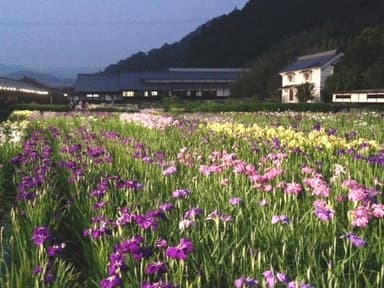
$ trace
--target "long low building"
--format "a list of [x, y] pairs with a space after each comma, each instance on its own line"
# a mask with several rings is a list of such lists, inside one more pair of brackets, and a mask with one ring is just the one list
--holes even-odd
[[110, 102], [114, 101], [119, 102], [134, 97], [156, 97], [171, 96], [208, 98], [227, 97], [231, 95], [231, 88], [234, 82], [247, 70], [243, 69], [231, 68], [170, 68], [169, 70], [161, 71], [141, 71], [124, 73], [107, 75], [103, 74], [79, 74], [74, 86], [74, 91], [75, 101], [80, 100], [90, 102]]
[[0, 77], [0, 103], [4, 103], [9, 104], [9, 103], [26, 102], [49, 102], [49, 92], [48, 90], [29, 83], [24, 82], [19, 80], [14, 80], [2, 77]]
[[361, 90], [347, 91], [334, 93], [332, 101], [336, 103], [384, 103], [384, 89], [377, 89], [373, 90]]

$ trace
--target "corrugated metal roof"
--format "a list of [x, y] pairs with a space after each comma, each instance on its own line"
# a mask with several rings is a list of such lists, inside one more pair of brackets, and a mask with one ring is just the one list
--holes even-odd
[[142, 90], [167, 89], [177, 87], [200, 87], [202, 88], [216, 86], [221, 86], [232, 82], [239, 78], [243, 71], [231, 69], [227, 71], [223, 70], [211, 71], [198, 69], [193, 71], [191, 70], [186, 71], [184, 70], [149, 71], [131, 72], [112, 75], [90, 74], [79, 74], [74, 87], [76, 92], [117, 92], [125, 90]]
[[337, 50], [328, 50], [330, 51], [325, 51], [320, 53], [312, 54], [299, 57], [294, 63], [292, 63], [279, 72], [284, 73], [292, 71], [300, 70], [304, 70], [312, 68], [321, 67], [326, 64], [328, 63], [332, 64], [336, 64], [343, 55], [342, 53], [338, 53]]

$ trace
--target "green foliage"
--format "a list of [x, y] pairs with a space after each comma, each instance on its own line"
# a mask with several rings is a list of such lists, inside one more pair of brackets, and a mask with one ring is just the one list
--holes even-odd
[[67, 105], [47, 104], [38, 104], [33, 103], [29, 104], [12, 104], [10, 107], [11, 110], [21, 110], [40, 111], [44, 111], [61, 112], [65, 112], [70, 111], [70, 107]]
[[[234, 280], [242, 276], [258, 279], [265, 286], [263, 271], [273, 269], [274, 273], [283, 272], [298, 283], [307, 282], [316, 287], [383, 287], [384, 277], [384, 249], [381, 243], [383, 219], [371, 219], [369, 227], [353, 229], [369, 246], [360, 248], [354, 247], [342, 236], [352, 229], [350, 221], [351, 209], [357, 208], [356, 202], [342, 201], [348, 192], [342, 186], [343, 180], [355, 180], [373, 191], [384, 176], [384, 170], [348, 153], [341, 155], [308, 139], [313, 145], [301, 147], [304, 153], [292, 152], [284, 141], [276, 148], [266, 134], [248, 133], [242, 136], [232, 133], [231, 126], [239, 123], [267, 131], [282, 131], [290, 127], [305, 135], [313, 132], [313, 126], [337, 130], [337, 137], [344, 139], [345, 132], [355, 131], [358, 137], [367, 137], [382, 143], [382, 120], [377, 113], [322, 114], [298, 113], [232, 113], [213, 116], [230, 129], [223, 134], [204, 127], [186, 132], [187, 124], [180, 117], [180, 126], [162, 130], [151, 129], [106, 118], [66, 117], [47, 118], [31, 124], [31, 133], [36, 129], [46, 136], [54, 126], [60, 133], [56, 137], [50, 136], [48, 141], [52, 151], [53, 160], [46, 181], [38, 187], [38, 197], [32, 202], [16, 202], [9, 218], [10, 224], [4, 232], [0, 227], [0, 287], [49, 287], [42, 283], [43, 274], [33, 275], [34, 268], [47, 262], [47, 256], [43, 247], [35, 247], [30, 237], [35, 226], [47, 225], [56, 239], [67, 244], [59, 263], [55, 261], [57, 277], [51, 287], [98, 287], [101, 279], [107, 276], [113, 253], [121, 243], [137, 235], [142, 235], [145, 247], [152, 247], [159, 238], [166, 238], [169, 246], [175, 246], [182, 237], [192, 240], [195, 248], [185, 261], [169, 260], [161, 250], [153, 249], [153, 256], [137, 262], [127, 255], [123, 261], [129, 268], [121, 272], [124, 287], [139, 287], [143, 281], [158, 281], [158, 277], [145, 275], [145, 266], [156, 261], [166, 261], [169, 269], [163, 278], [182, 287], [233, 287]], [[126, 208], [134, 215], [151, 215], [164, 202], [175, 204], [175, 209], [168, 211], [155, 229], [139, 230], [134, 222], [122, 227], [113, 227], [111, 233], [94, 240], [82, 236], [83, 230], [93, 227], [93, 220], [102, 216], [109, 220], [101, 224], [109, 227], [120, 215], [121, 208]], [[324, 200], [335, 210], [335, 216], [330, 222], [320, 221], [314, 213], [313, 203], [317, 198], [309, 187], [304, 186], [309, 177], [300, 169], [305, 166], [313, 167], [330, 188], [332, 194]], [[282, 174], [275, 179], [267, 180], [274, 190], [267, 192], [255, 187], [248, 175], [232, 171], [237, 163], [246, 163], [250, 174], [253, 166], [257, 162], [257, 176], [281, 167]], [[151, 157], [164, 151], [164, 163], [176, 163], [178, 173], [168, 176], [162, 174], [164, 166], [144, 161], [132, 156], [140, 146]], [[99, 200], [89, 195], [106, 176], [114, 175], [108, 183], [107, 193], [103, 196], [106, 206], [96, 210], [93, 205]], [[4, 175], [12, 182], [15, 192], [23, 176], [34, 170], [31, 161]], [[70, 180], [68, 171], [56, 163], [79, 160], [85, 173], [75, 182]], [[85, 152], [96, 145], [105, 148], [111, 155], [112, 163], [97, 163]], [[191, 207], [200, 207], [204, 214], [194, 217], [195, 226], [180, 230], [180, 221]], [[140, 191], [116, 188], [112, 179], [117, 176], [121, 179], [137, 180], [144, 185]], [[286, 193], [280, 184], [295, 182], [303, 187], [303, 192], [297, 196]], [[188, 187], [193, 193], [186, 199], [172, 199], [172, 190]], [[232, 217], [230, 222], [206, 219], [215, 210]], [[288, 215], [290, 225], [270, 223], [274, 215]], [[199, 172], [203, 164], [223, 168], [206, 176]], [[327, 105], [299, 103], [280, 107], [324, 107]], [[242, 199], [240, 206], [231, 206], [228, 201], [232, 196]], [[66, 148], [79, 144], [79, 153], [65, 153]], [[346, 173], [337, 174], [333, 169], [336, 163], [344, 168]], [[9, 159], [19, 151], [14, 151], [4, 158], [10, 167]], [[367, 153], [375, 148], [360, 147], [360, 152]], [[121, 136], [110, 138], [105, 134], [112, 131]], [[379, 204], [383, 200], [380, 194], [377, 198]], [[262, 200], [269, 204], [260, 206]], [[31, 142], [31, 135], [24, 140]], [[228, 184], [222, 185], [224, 178]], [[279, 105], [272, 102], [271, 107]]]
[[336, 91], [359, 89], [375, 89], [384, 88], [384, 26], [381, 26], [373, 28], [366, 28], [357, 36], [351, 41], [346, 50], [344, 59], [336, 69], [334, 75], [327, 80], [327, 92], [330, 94]]
[[347, 104], [325, 103], [288, 103], [266, 102], [258, 102], [251, 99], [246, 100], [242, 99], [243, 100], [212, 101], [184, 101], [180, 100], [172, 101], [171, 100], [163, 101], [161, 105], [164, 111], [176, 114], [188, 112], [205, 112], [209, 113], [232, 112], [254, 112], [263, 111], [280, 112], [285, 111], [308, 112], [335, 112], [356, 110], [363, 111], [384, 111], [384, 106], [379, 104]]
[[8, 108], [10, 107], [1, 107], [0, 112], [0, 122], [7, 119], [7, 118], [11, 112], [12, 111]]
[[89, 105], [87, 109], [88, 111], [97, 112], [135, 112], [139, 111], [139, 109], [137, 105], [131, 104], [127, 104], [123, 105]]
[[297, 89], [296, 96], [298, 97], [299, 101], [300, 102], [305, 103], [313, 99], [314, 85], [311, 83], [307, 82], [296, 86], [296, 91]]

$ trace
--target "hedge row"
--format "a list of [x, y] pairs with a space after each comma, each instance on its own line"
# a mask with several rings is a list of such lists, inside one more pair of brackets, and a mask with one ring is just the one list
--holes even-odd
[[221, 101], [182, 101], [180, 100], [172, 101], [167, 100], [162, 102], [163, 106], [162, 106], [165, 111], [177, 113], [180, 112], [245, 112], [268, 111], [285, 111], [308, 112], [335, 112], [357, 110], [365, 110], [384, 111], [384, 105], [352, 104], [313, 103], [264, 103], [252, 101], [233, 100]]

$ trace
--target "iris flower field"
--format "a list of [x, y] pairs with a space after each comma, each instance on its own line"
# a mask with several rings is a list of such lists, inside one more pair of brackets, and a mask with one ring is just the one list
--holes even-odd
[[13, 120], [0, 123], [0, 287], [104, 287], [180, 288], [271, 287], [307, 288], [314, 287], [384, 287], [384, 186], [384, 115], [376, 112], [314, 113], [275, 112], [167, 115], [158, 111], [144, 110], [137, 113], [99, 113], [77, 112], [65, 113], [17, 111], [12, 116]]

